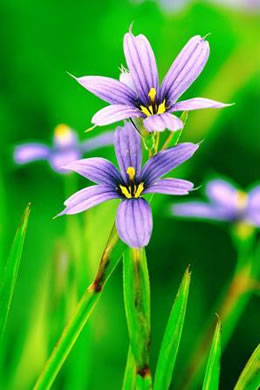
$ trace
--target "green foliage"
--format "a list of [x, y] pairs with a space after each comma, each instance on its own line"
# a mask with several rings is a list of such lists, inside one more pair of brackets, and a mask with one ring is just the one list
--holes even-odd
[[1, 342], [4, 333], [12, 300], [16, 284], [24, 244], [30, 212], [30, 203], [25, 210], [15, 236], [11, 249], [10, 254], [4, 268], [3, 275], [0, 286], [0, 340]]
[[126, 315], [128, 327], [131, 349], [136, 363], [137, 371], [140, 372], [144, 371], [148, 365], [149, 361], [150, 333], [150, 293], [149, 278], [147, 266], [145, 250], [133, 249], [127, 248], [124, 253], [124, 298]]
[[169, 388], [171, 381], [182, 333], [186, 311], [191, 275], [190, 271], [188, 267], [184, 275], [174, 302], [172, 308], [168, 322], [161, 345], [159, 357], [156, 370], [154, 386], [154, 390], [165, 390]]
[[256, 348], [246, 365], [243, 370], [234, 389], [235, 390], [255, 390], [260, 388], [260, 343]]
[[218, 320], [213, 338], [211, 347], [208, 359], [202, 390], [218, 390], [219, 386], [220, 369], [221, 347], [221, 324], [219, 318]]

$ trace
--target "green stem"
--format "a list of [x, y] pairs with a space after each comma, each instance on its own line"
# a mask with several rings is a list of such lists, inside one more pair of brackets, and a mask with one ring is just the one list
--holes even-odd
[[122, 255], [125, 246], [119, 239], [115, 226], [114, 225], [101, 259], [100, 265], [96, 276], [93, 282], [85, 291], [81, 299], [76, 307], [73, 315], [64, 329], [62, 334], [51, 355], [43, 369], [33, 389], [34, 390], [48, 390], [51, 386], [80, 334], [84, 327], [101, 295], [101, 293], [107, 281], [117, 265]]
[[[241, 240], [237, 242], [238, 246], [238, 259], [234, 273], [232, 278], [222, 297], [215, 306], [214, 311], [219, 314], [223, 326], [222, 341], [222, 346], [223, 350], [229, 341], [237, 324], [243, 313], [249, 300], [253, 293], [255, 286], [255, 279], [259, 271], [256, 266], [256, 262], [258, 261], [258, 249], [254, 259], [252, 255], [252, 248], [254, 244], [254, 234], [246, 240]], [[204, 332], [188, 364], [183, 376], [184, 379], [179, 388], [182, 389], [188, 389], [198, 381], [210, 347], [210, 345], [214, 331], [214, 323], [210, 322]]]
[[124, 252], [124, 300], [129, 334], [131, 349], [135, 362], [137, 376], [136, 389], [151, 389], [151, 375], [149, 367], [150, 339], [150, 333], [151, 329], [150, 320], [150, 286], [146, 258], [144, 249], [128, 249]]

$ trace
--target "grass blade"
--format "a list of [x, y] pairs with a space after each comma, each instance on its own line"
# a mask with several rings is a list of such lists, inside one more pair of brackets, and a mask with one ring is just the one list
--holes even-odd
[[260, 343], [256, 348], [243, 370], [234, 389], [235, 390], [255, 390], [260, 388]]
[[126, 366], [125, 370], [124, 379], [123, 383], [122, 390], [135, 390], [136, 388], [136, 366], [134, 357], [131, 350], [131, 349], [130, 345], [129, 348]]
[[170, 385], [178, 351], [179, 346], [182, 333], [186, 311], [190, 282], [191, 274], [188, 267], [185, 272], [172, 308], [162, 342], [157, 366], [155, 375], [154, 390], [167, 390]]
[[221, 327], [220, 320], [218, 320], [213, 338], [213, 339], [210, 351], [204, 379], [203, 386], [202, 390], [218, 390], [219, 386], [220, 369], [221, 347]]
[[28, 204], [27, 208], [26, 208], [21, 221], [18, 227], [11, 249], [9, 257], [6, 264], [4, 268], [3, 276], [1, 281], [0, 290], [0, 340], [2, 339], [5, 329], [12, 300], [13, 295], [15, 287], [21, 259], [26, 232], [28, 223], [28, 219], [30, 214], [30, 204]]
[[100, 297], [106, 283], [121, 259], [123, 252], [125, 248], [125, 244], [120, 241], [115, 226], [114, 226], [112, 230], [106, 246], [103, 252], [98, 272], [92, 284], [87, 288], [75, 309], [74, 313], [64, 329], [62, 334], [51, 355], [45, 365], [33, 389], [36, 390], [48, 390], [51, 386], [78, 338], [92, 313], [94, 308]]
[[[145, 251], [144, 249], [133, 249], [127, 248], [124, 254], [124, 302], [131, 348], [135, 360], [137, 373], [137, 377], [146, 378], [146, 382], [150, 380], [150, 372], [148, 366], [149, 362], [150, 342], [150, 286]], [[137, 378], [137, 381], [143, 383], [143, 381]]]

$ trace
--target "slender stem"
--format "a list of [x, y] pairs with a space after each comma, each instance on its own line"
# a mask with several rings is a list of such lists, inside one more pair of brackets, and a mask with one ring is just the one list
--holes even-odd
[[[223, 327], [222, 344], [223, 350], [231, 337], [233, 332], [233, 331], [241, 316], [255, 287], [255, 267], [252, 255], [252, 247], [254, 243], [254, 237], [250, 237], [246, 242], [240, 241], [238, 259], [234, 273], [229, 285], [219, 304], [217, 304], [215, 310], [213, 310], [219, 314]], [[182, 389], [189, 389], [192, 383], [196, 383], [207, 356], [214, 331], [214, 323], [212, 321], [205, 330], [197, 347], [194, 351], [183, 376], [184, 379], [179, 388]]]
[[85, 291], [81, 299], [76, 307], [73, 315], [65, 328], [50, 357], [46, 363], [33, 389], [36, 390], [48, 390], [51, 386], [80, 334], [91, 314], [96, 304], [107, 281], [117, 265], [123, 253], [125, 246], [119, 239], [116, 229], [114, 224], [105, 249], [103, 253], [97, 274], [93, 282]]
[[149, 367], [150, 341], [150, 286], [146, 258], [144, 249], [127, 249], [124, 254], [124, 300], [131, 348], [135, 362], [137, 376], [136, 389], [150, 389], [152, 384], [151, 373]]
[[157, 154], [159, 146], [160, 138], [160, 132], [157, 132], [156, 135], [156, 137], [154, 149], [154, 155]]

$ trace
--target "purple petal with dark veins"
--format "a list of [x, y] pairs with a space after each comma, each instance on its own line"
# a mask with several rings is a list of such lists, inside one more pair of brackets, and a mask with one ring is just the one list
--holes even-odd
[[162, 176], [166, 174], [179, 165], [183, 163], [190, 158], [191, 158], [199, 146], [198, 144], [188, 143], [183, 143], [173, 147], [165, 150], [158, 153], [149, 160], [145, 164], [141, 172], [141, 180], [144, 180], [146, 186], [149, 186], [159, 179]]
[[47, 160], [50, 154], [50, 148], [49, 148], [45, 145], [38, 143], [27, 143], [29, 144], [20, 145], [15, 148], [14, 153], [14, 159], [18, 164], [22, 164], [38, 160]]
[[129, 106], [121, 104], [117, 104], [109, 106], [108, 106], [100, 110], [94, 115], [92, 119], [92, 123], [98, 126], [108, 125], [109, 124], [126, 119], [131, 118], [138, 117], [142, 116], [141, 112], [136, 108], [133, 106]]
[[96, 183], [100, 184], [104, 184], [115, 188], [117, 184], [121, 182], [122, 180], [121, 176], [119, 172], [112, 162], [103, 158], [86, 158], [88, 159], [83, 159], [75, 161], [63, 167], [67, 170], [73, 171], [90, 180]]
[[161, 101], [166, 96], [168, 106], [174, 104], [177, 100], [190, 86], [198, 77], [204, 68], [209, 56], [209, 44], [199, 35], [190, 39], [173, 63], [165, 77], [162, 83], [160, 93]]
[[230, 209], [236, 209], [237, 203], [237, 189], [232, 185], [228, 182], [222, 179], [214, 179], [207, 183], [206, 188], [206, 193], [209, 199], [214, 203], [228, 207]]
[[53, 150], [49, 158], [49, 162], [52, 168], [59, 173], [68, 173], [68, 170], [64, 169], [64, 166], [73, 162], [81, 158], [81, 151], [77, 148], [69, 148], [67, 149]]
[[114, 79], [108, 77], [94, 76], [83, 76], [85, 77], [75, 78], [78, 83], [91, 92], [103, 100], [111, 104], [124, 104], [128, 105], [134, 103], [136, 96], [135, 92], [130, 88], [126, 84]]
[[60, 216], [66, 214], [74, 214], [79, 213], [106, 201], [113, 199], [120, 198], [116, 191], [111, 190], [111, 186], [101, 185], [90, 186], [79, 191], [74, 194], [63, 203], [67, 207], [60, 213], [57, 215]]
[[160, 179], [156, 181], [146, 189], [143, 193], [158, 193], [172, 195], [186, 195], [191, 191], [193, 187], [193, 183], [189, 181], [181, 179], [178, 179], [167, 178], [163, 179]]
[[136, 90], [141, 99], [143, 104], [148, 104], [149, 100], [148, 94], [151, 88], [155, 88], [158, 92], [158, 72], [155, 57], [152, 49], [149, 42], [145, 36], [141, 34], [137, 36], [135, 36], [130, 32], [124, 35], [124, 51], [128, 68], [135, 86], [135, 90]]
[[149, 243], [152, 231], [152, 214], [151, 209], [149, 205], [146, 200], [142, 198], [136, 199], [127, 199], [121, 202], [118, 208], [117, 212], [116, 221], [116, 225], [118, 233], [122, 241], [132, 248], [140, 248], [144, 247]]
[[128, 180], [128, 177], [126, 172], [129, 167], [135, 168], [136, 176], [137, 177], [140, 175], [142, 158], [141, 142], [141, 138], [137, 131], [131, 123], [126, 122], [123, 127], [117, 127], [115, 134], [115, 152], [122, 176], [127, 184]]
[[151, 115], [144, 120], [144, 125], [147, 131], [149, 132], [158, 131], [160, 132], [166, 130], [164, 129], [168, 129], [171, 131], [175, 131], [183, 128], [183, 122], [177, 117], [169, 113], [165, 113], [163, 114]]
[[248, 209], [247, 207], [248, 220], [250, 220], [254, 225], [259, 226], [260, 226], [260, 187], [258, 184], [258, 186], [254, 188], [249, 192], [248, 197]]
[[224, 207], [218, 207], [198, 201], [193, 201], [195, 202], [191, 202], [181, 203], [177, 204], [172, 207], [172, 212], [175, 216], [179, 216], [191, 218], [198, 218], [215, 220], [219, 220], [223, 221], [232, 219], [228, 210]]
[[233, 105], [231, 104], [225, 104], [214, 100], [202, 98], [194, 98], [186, 100], [179, 102], [178, 102], [171, 108], [171, 112], [178, 111], [188, 111], [200, 109], [213, 108], [218, 108], [216, 109], [227, 107]]
[[80, 144], [80, 148], [82, 152], [82, 153], [95, 150], [101, 148], [106, 147], [104, 146], [109, 146], [114, 144], [114, 131], [108, 131], [96, 136], [91, 138], [86, 141], [85, 141]]

